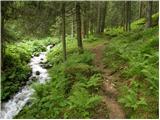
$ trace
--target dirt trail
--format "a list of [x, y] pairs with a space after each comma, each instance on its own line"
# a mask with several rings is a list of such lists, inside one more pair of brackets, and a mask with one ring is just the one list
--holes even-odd
[[109, 114], [109, 118], [112, 119], [121, 119], [125, 118], [125, 115], [123, 110], [119, 104], [116, 99], [118, 93], [116, 89], [115, 88], [115, 84], [114, 86], [113, 81], [117, 81], [119, 77], [118, 74], [112, 74], [112, 72], [108, 69], [106, 69], [104, 65], [102, 60], [103, 56], [103, 52], [105, 47], [104, 45], [99, 45], [92, 49], [92, 52], [95, 53], [95, 58], [93, 62], [100, 70], [103, 74], [103, 82], [102, 87], [103, 101], [105, 104], [108, 110]]

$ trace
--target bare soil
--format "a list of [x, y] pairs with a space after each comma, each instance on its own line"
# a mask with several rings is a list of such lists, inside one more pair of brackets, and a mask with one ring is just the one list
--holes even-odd
[[[103, 101], [102, 101], [106, 107], [107, 109], [108, 115], [109, 113], [109, 118], [112, 119], [123, 119], [125, 118], [125, 114], [122, 108], [118, 102], [117, 99], [118, 92], [116, 88], [116, 85], [112, 83], [115, 81], [116, 81], [120, 80], [119, 73], [117, 72], [113, 74], [112, 75], [112, 71], [109, 69], [105, 68], [105, 64], [104, 66], [102, 59], [103, 59], [103, 54], [105, 46], [103, 45], [97, 45], [97, 46], [91, 49], [91, 51], [95, 54], [95, 58], [93, 62], [93, 64], [99, 68], [102, 73], [103, 77], [103, 82], [101, 88], [101, 92], [103, 97]], [[100, 115], [99, 117], [101, 117]]]

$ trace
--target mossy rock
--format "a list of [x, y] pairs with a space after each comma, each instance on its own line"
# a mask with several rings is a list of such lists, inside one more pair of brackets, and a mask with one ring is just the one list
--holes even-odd
[[33, 56], [37, 56], [35, 57], [39, 56], [39, 52], [34, 52]]
[[157, 14], [152, 15], [152, 26], [154, 26], [158, 25], [159, 17], [159, 13], [155, 13]]
[[[146, 18], [142, 18], [140, 19], [139, 19], [135, 21], [131, 24], [131, 27], [134, 29], [139, 27], [142, 26], [144, 27], [146, 23]], [[152, 15], [152, 26], [154, 26], [158, 25], [159, 17], [159, 13], [156, 13]]]

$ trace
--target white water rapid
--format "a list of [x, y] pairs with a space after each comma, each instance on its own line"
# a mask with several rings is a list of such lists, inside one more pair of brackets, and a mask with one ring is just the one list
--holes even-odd
[[29, 64], [32, 69], [32, 76], [30, 77], [28, 83], [27, 81], [27, 85], [22, 88], [18, 93], [14, 95], [12, 99], [11, 99], [7, 102], [1, 104], [0, 120], [1, 119], [11, 119], [19, 113], [23, 108], [30, 98], [30, 96], [33, 94], [34, 90], [30, 87], [29, 83], [30, 84], [32, 83], [32, 79], [35, 78], [37, 79], [37, 82], [44, 84], [45, 82], [47, 82], [45, 81], [50, 79], [49, 77], [46, 69], [41, 67], [41, 66], [45, 61], [46, 63], [46, 56], [47, 52], [51, 49], [52, 45], [48, 45], [50, 46], [47, 46], [47, 50], [46, 52], [41, 52], [39, 56], [38, 57], [34, 56], [31, 59], [31, 60]]

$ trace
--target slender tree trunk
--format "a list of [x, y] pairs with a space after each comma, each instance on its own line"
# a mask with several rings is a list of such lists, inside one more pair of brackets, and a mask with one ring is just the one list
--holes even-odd
[[98, 11], [97, 24], [97, 31], [96, 29], [97, 34], [104, 32], [105, 24], [106, 10], [106, 2], [98, 2]]
[[101, 21], [101, 2], [98, 2], [98, 9], [97, 22], [97, 28], [96, 33], [99, 34], [100, 33]]
[[131, 1], [128, 1], [128, 31], [132, 30], [131, 29]]
[[85, 19], [84, 21], [85, 17], [84, 19], [84, 14], [80, 14], [83, 16], [81, 16], [82, 22], [81, 26], [82, 30], [82, 38], [85, 38]]
[[86, 23], [86, 35], [88, 38], [89, 30], [89, 23], [90, 19], [89, 21], [90, 17], [89, 19], [89, 14], [87, 14]]
[[4, 43], [5, 39], [4, 26], [5, 21], [4, 16], [4, 12], [5, 12], [2, 8], [1, 17], [1, 46], [2, 44], [1, 48], [2, 46], [1, 51], [1, 69], [4, 70], [4, 63], [5, 49], [5, 44], [4, 46], [5, 41]]
[[146, 14], [147, 21], [146, 24], [147, 29], [148, 28], [152, 26], [152, 1], [147, 1], [147, 5]]
[[125, 29], [126, 31], [130, 31], [131, 27], [130, 28], [131, 20], [131, 1], [125, 1]]
[[62, 10], [61, 8], [62, 14], [62, 37], [63, 51], [63, 56], [65, 62], [67, 58], [66, 55], [66, 45], [65, 32], [65, 3], [62, 3]]
[[2, 44], [1, 48], [2, 46], [1, 51], [2, 49], [1, 54], [1, 68], [3, 71], [3, 67], [4, 55], [4, 20], [2, 16], [1, 30], [2, 37], [1, 38], [1, 44]]
[[128, 21], [127, 22], [128, 19], [128, 9], [127, 11], [128, 4], [127, 3], [129, 2], [125, 1], [125, 31], [129, 30], [128, 29], [128, 23], [127, 25]]
[[92, 20], [89, 22], [90, 32], [92, 35], [94, 32], [94, 26]]
[[106, 11], [106, 5], [107, 7], [106, 3], [107, 4], [104, 0], [103, 5], [102, 14], [101, 23], [100, 32], [104, 32], [105, 24]]
[[[89, 17], [89, 34], [93, 34], [93, 22], [92, 21], [93, 17], [90, 12], [88, 19]], [[91, 11], [92, 10], [93, 2], [90, 2], [89, 7], [89, 11]]]
[[75, 30], [74, 25], [74, 16], [73, 14], [72, 21], [72, 29], [71, 32], [73, 38], [74, 36], [74, 28]]
[[126, 31], [126, 6], [125, 8], [126, 4], [124, 0], [123, 5], [123, 11], [122, 9], [123, 13], [122, 11], [123, 17], [123, 30]]
[[87, 17], [86, 8], [84, 8], [83, 19], [83, 38], [85, 38], [87, 34], [87, 23], [88, 19], [86, 19]]
[[142, 1], [139, 1], [139, 18], [142, 18]]
[[79, 51], [80, 53], [83, 52], [83, 47], [81, 33], [81, 18], [80, 7], [80, 3], [78, 2], [76, 2], [76, 16], [77, 30], [77, 39]]

